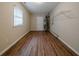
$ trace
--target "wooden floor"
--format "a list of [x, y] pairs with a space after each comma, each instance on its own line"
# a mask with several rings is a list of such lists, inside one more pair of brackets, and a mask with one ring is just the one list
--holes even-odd
[[67, 47], [55, 37], [50, 33], [48, 32], [30, 32], [25, 36], [16, 44], [10, 49], [3, 54], [3, 55], [12, 56], [10, 55], [15, 56], [72, 56], [77, 55]]

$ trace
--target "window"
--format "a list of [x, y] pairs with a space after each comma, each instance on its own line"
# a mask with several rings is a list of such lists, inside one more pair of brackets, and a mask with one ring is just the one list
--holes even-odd
[[15, 7], [14, 10], [14, 26], [24, 25], [23, 24], [23, 14], [22, 10], [18, 7]]

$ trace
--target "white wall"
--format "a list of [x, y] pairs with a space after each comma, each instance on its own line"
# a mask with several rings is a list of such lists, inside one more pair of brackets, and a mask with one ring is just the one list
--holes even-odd
[[[10, 3], [12, 2], [8, 3], [10, 2], [5, 3], [7, 2], [2, 3], [1, 1], [0, 6], [0, 55], [2, 53], [11, 46], [14, 42], [18, 41], [19, 37], [20, 39], [22, 35], [23, 37], [24, 34], [29, 32], [30, 31], [29, 26], [29, 12], [19, 3]], [[23, 18], [25, 19], [23, 19], [24, 23], [23, 26], [15, 27], [13, 25], [13, 10], [14, 6], [18, 6], [22, 8], [24, 16]]]
[[[44, 25], [43, 27], [44, 23], [44, 17], [46, 16], [42, 15], [36, 15], [32, 14], [31, 17], [31, 31], [43, 31], [44, 29]], [[41, 18], [40, 19], [40, 17], [41, 17]], [[38, 19], [37, 20], [37, 18], [38, 18]]]
[[79, 3], [70, 3], [64, 2], [66, 3], [61, 3], [57, 6], [56, 7], [54, 10], [53, 9], [50, 15], [50, 32], [56, 34], [57, 37], [61, 39], [60, 40], [64, 42], [65, 43], [77, 53], [79, 54]]

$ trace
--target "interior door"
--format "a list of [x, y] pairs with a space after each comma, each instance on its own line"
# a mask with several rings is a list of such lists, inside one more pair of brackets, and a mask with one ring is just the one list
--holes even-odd
[[37, 26], [36, 24], [37, 27], [38, 32], [39, 31], [43, 31], [44, 29], [44, 17], [39, 16], [38, 18], [37, 16]]

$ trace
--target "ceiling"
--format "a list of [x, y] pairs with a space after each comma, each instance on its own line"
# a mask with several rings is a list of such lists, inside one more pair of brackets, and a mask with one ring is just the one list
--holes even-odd
[[59, 2], [25, 2], [23, 3], [25, 6], [31, 13], [36, 14], [45, 14], [51, 11], [58, 3]]

